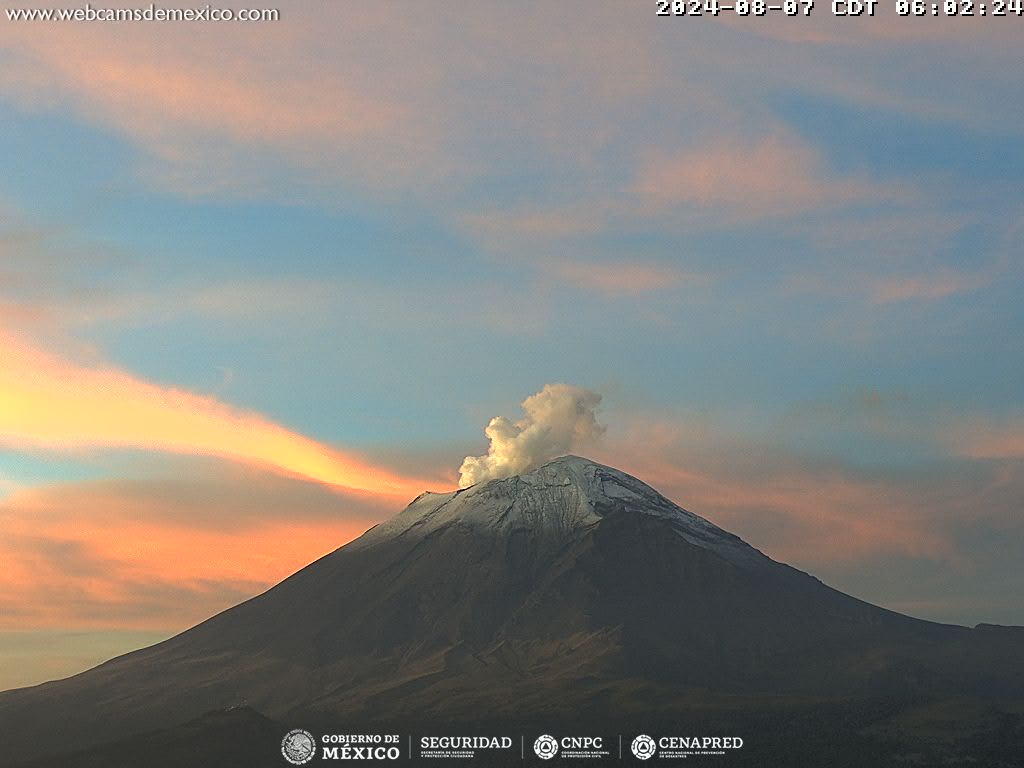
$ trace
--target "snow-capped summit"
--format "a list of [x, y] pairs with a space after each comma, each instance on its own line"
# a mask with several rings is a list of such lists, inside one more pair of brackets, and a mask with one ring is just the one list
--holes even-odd
[[714, 551], [732, 562], [749, 564], [772, 561], [737, 537], [677, 505], [640, 480], [621, 471], [578, 456], [568, 455], [554, 459], [527, 473], [481, 483], [465, 489], [444, 493], [425, 492], [398, 515], [377, 526], [348, 547], [355, 548], [367, 547], [397, 538], [420, 539], [448, 526], [464, 526], [506, 535], [518, 530], [530, 532], [533, 541], [555, 544], [574, 538], [600, 523], [611, 512], [622, 512], [659, 517], [670, 522], [678, 535], [695, 545]]

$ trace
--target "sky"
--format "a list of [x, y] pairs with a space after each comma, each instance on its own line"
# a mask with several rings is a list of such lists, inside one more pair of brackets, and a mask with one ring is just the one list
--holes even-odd
[[645, 2], [280, 3], [280, 20], [256, 23], [0, 23], [0, 690], [72, 674], [111, 656], [167, 637], [259, 592], [399, 510], [422, 490], [455, 489], [464, 457], [486, 454], [491, 418], [523, 419], [522, 402], [558, 382], [601, 396], [586, 455], [625, 470], [771, 555], [858, 597], [914, 616], [946, 622], [1024, 624], [1024, 301], [1024, 87], [1020, 75], [1022, 18], [901, 18], [883, 2], [874, 18], [837, 18], [820, 2], [809, 16], [662, 18]]

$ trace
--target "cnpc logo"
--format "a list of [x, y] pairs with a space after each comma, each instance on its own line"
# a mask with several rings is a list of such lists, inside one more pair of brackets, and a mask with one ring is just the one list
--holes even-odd
[[557, 740], [552, 735], [544, 734], [537, 738], [534, 744], [534, 748], [535, 754], [543, 760], [547, 760], [553, 758], [558, 754], [559, 748]]
[[561, 751], [565, 757], [597, 756], [590, 754], [603, 749], [603, 738], [599, 736], [566, 736], [559, 739], [545, 733], [534, 741], [534, 750], [538, 757], [545, 760], [553, 758]]

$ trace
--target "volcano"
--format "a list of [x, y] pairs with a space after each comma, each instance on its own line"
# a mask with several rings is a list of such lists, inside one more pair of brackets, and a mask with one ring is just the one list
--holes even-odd
[[[250, 716], [256, 724], [308, 721], [419, 726], [500, 723], [507, 728], [542, 722], [598, 723], [611, 727], [681, 720], [699, 712], [731, 713], [749, 728], [763, 728], [779, 712], [796, 712], [827, 730], [834, 717], [897, 758], [901, 748], [887, 727], [924, 707], [950, 705], [980, 722], [957, 748], [983, 765], [988, 756], [1024, 743], [1020, 703], [1024, 689], [1024, 629], [986, 625], [970, 628], [918, 620], [860, 601], [768, 556], [619, 470], [567, 455], [528, 473], [447, 493], [424, 493], [400, 513], [260, 595], [158, 645], [122, 656], [71, 678], [0, 694], [0, 764], [113, 765], [124, 751], [101, 745], [129, 739], [133, 764], [161, 764], [144, 757], [144, 744], [173, 742], [173, 728], [187, 728], [193, 744], [204, 717], [220, 723]], [[979, 745], [970, 739], [997, 739], [1009, 727], [1007, 742]]]

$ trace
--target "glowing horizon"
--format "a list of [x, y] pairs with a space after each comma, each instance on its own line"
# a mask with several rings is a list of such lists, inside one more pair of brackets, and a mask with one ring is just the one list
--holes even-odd
[[258, 414], [239, 411], [211, 397], [156, 385], [114, 368], [90, 368], [57, 358], [5, 334], [0, 334], [0, 354], [6, 363], [0, 371], [0, 441], [10, 446], [26, 444], [58, 451], [79, 448], [126, 447], [218, 456], [265, 466], [284, 473], [352, 491], [412, 498], [431, 486], [431, 482], [401, 476], [276, 425]]

